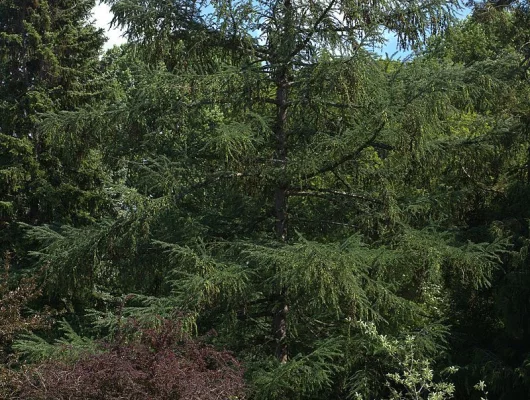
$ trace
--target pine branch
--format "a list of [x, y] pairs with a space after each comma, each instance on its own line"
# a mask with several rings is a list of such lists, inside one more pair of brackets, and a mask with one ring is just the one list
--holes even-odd
[[244, 177], [250, 175], [239, 172], [220, 171], [212, 174], [202, 181], [195, 184], [185, 190], [183, 190], [174, 197], [176, 201], [182, 200], [185, 196], [198, 189], [204, 188], [213, 183], [224, 179], [236, 177]]
[[243, 311], [237, 312], [237, 319], [241, 321], [244, 321], [250, 319], [255, 319], [269, 317], [273, 316], [273, 315], [272, 311], [268, 310], [270, 311], [264, 311], [252, 313], [248, 313]]
[[307, 46], [310, 42], [315, 33], [317, 33], [318, 27], [326, 17], [329, 13], [335, 4], [337, 0], [332, 0], [322, 13], [317, 19], [314, 24], [313, 27], [306, 37], [292, 52], [287, 58], [291, 59], [294, 57]]
[[315, 172], [307, 174], [302, 176], [302, 179], [305, 180], [309, 179], [327, 172], [333, 171], [337, 168], [346, 163], [354, 159], [360, 155], [360, 153], [368, 147], [374, 145], [376, 139], [379, 134], [387, 124], [383, 121], [367, 141], [366, 141], [354, 152], [346, 155], [342, 157], [338, 160], [327, 165], [319, 169]]
[[309, 196], [331, 199], [333, 195], [346, 197], [377, 203], [381, 203], [381, 201], [377, 199], [366, 196], [361, 194], [348, 192], [339, 190], [327, 189], [310, 188], [308, 189], [291, 189], [287, 192], [291, 196]]
[[306, 218], [292, 217], [291, 216], [290, 220], [315, 224], [321, 224], [334, 225], [351, 228], [355, 228], [359, 227], [355, 224], [352, 224], [341, 222], [326, 220], [319, 220]]

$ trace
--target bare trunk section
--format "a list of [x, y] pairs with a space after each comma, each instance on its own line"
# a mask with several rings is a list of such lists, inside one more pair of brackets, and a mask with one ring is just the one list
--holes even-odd
[[[277, 70], [275, 78], [276, 88], [276, 118], [274, 128], [274, 133], [276, 142], [275, 155], [276, 164], [279, 168], [279, 174], [276, 185], [274, 199], [275, 233], [278, 240], [286, 243], [288, 230], [287, 226], [288, 216], [288, 198], [287, 159], [288, 150], [286, 125], [287, 119], [289, 80], [289, 60], [283, 60], [283, 65]], [[286, 287], [281, 287], [277, 296], [272, 327], [273, 335], [276, 342], [276, 350], [275, 354], [280, 363], [288, 362], [287, 329], [287, 317], [289, 309], [286, 299]], [[289, 53], [290, 41], [289, 34], [292, 23], [292, 8], [290, 0], [285, 0], [284, 5], [284, 30], [285, 34], [279, 47], [284, 49], [280, 53]]]
[[283, 305], [280, 309], [276, 311], [273, 321], [273, 325], [274, 333], [277, 344], [275, 355], [278, 360], [282, 363], [286, 363], [288, 360], [288, 347], [286, 342], [287, 336], [287, 316], [289, 309], [288, 304], [283, 300]]
[[[287, 96], [288, 92], [287, 71], [285, 67], [279, 74], [277, 83], [276, 96], [277, 112], [274, 130], [276, 141], [275, 159], [280, 171], [275, 192], [274, 206], [275, 222], [275, 232], [278, 240], [284, 243], [287, 239], [287, 225], [288, 199], [287, 190], [288, 186], [286, 177], [287, 161], [287, 136], [285, 128], [287, 117]], [[277, 358], [282, 364], [288, 361], [287, 333], [287, 316], [289, 308], [285, 297], [286, 289], [282, 287], [277, 297], [277, 302], [272, 325], [273, 334], [277, 345], [275, 354]]]
[[276, 95], [277, 113], [274, 131], [276, 138], [276, 144], [275, 159], [280, 171], [275, 192], [275, 203], [274, 201], [276, 224], [275, 231], [278, 239], [284, 242], [287, 238], [287, 210], [288, 200], [287, 191], [288, 185], [286, 177], [287, 161], [287, 135], [285, 130], [285, 126], [287, 118], [287, 96], [288, 92], [287, 71], [285, 70], [280, 74], [279, 81], [277, 84]]
[[527, 149], [527, 183], [530, 184], [530, 145]]

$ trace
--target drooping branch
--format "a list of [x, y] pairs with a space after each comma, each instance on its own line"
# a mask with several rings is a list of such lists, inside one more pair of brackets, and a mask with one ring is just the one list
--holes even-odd
[[243, 177], [248, 175], [240, 172], [220, 171], [220, 172], [212, 174], [200, 182], [197, 183], [181, 191], [173, 197], [177, 201], [183, 200], [183, 198], [194, 191], [199, 189], [204, 188], [215, 182], [222, 180], [220, 179], [225, 179], [237, 177]]
[[289, 196], [299, 196], [318, 197], [330, 200], [333, 200], [334, 196], [338, 196], [375, 203], [381, 203], [381, 201], [375, 198], [367, 196], [362, 194], [343, 191], [330, 189], [306, 188], [302, 189], [289, 189]]
[[385, 126], [385, 122], [383, 121], [368, 139], [352, 153], [345, 155], [338, 160], [328, 164], [322, 167], [314, 172], [303, 175], [302, 178], [304, 180], [310, 179], [316, 176], [320, 175], [324, 173], [333, 171], [337, 168], [346, 163], [354, 159], [360, 155], [362, 151], [369, 147], [374, 145], [378, 136]]

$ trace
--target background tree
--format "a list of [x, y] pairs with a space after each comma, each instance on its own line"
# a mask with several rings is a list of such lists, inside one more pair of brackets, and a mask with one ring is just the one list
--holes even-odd
[[452, 296], [455, 300], [452, 312], [454, 324], [453, 347], [455, 362], [466, 367], [461, 371], [458, 398], [468, 398], [472, 389], [472, 383], [482, 379], [486, 384], [491, 398], [526, 398], [529, 394], [527, 365], [529, 350], [525, 344], [528, 340], [527, 312], [528, 294], [526, 289], [528, 277], [528, 209], [526, 200], [528, 191], [529, 106], [528, 63], [528, 4], [524, 2], [496, 3], [486, 2], [478, 5], [469, 19], [449, 31], [446, 38], [433, 44], [429, 53], [431, 57], [448, 60], [461, 70], [463, 79], [471, 83], [472, 91], [467, 92], [464, 98], [453, 102], [456, 107], [450, 128], [453, 138], [445, 141], [451, 143], [444, 150], [453, 160], [448, 163], [448, 157], [439, 158], [447, 166], [441, 182], [452, 187], [446, 193], [453, 196], [457, 194], [468, 199], [452, 216], [464, 225], [463, 235], [474, 240], [491, 240], [495, 237], [509, 237], [511, 251], [503, 256], [503, 264], [491, 277], [491, 286], [480, 290], [464, 290], [459, 286], [454, 287]]
[[0, 24], [1, 28], [0, 51], [0, 73], [2, 77], [0, 108], [0, 193], [1, 251], [14, 251], [14, 266], [18, 264], [18, 257], [24, 253], [18, 222], [34, 224], [55, 223], [83, 224], [89, 222], [105, 208], [101, 193], [102, 172], [97, 164], [98, 156], [85, 144], [74, 149], [68, 154], [64, 152], [64, 147], [42, 132], [38, 124], [44, 113], [75, 109], [103, 96], [103, 85], [98, 80], [98, 56], [104, 41], [103, 32], [89, 24], [88, 20], [94, 1], [13, 1], [7, 0], [0, 5]]

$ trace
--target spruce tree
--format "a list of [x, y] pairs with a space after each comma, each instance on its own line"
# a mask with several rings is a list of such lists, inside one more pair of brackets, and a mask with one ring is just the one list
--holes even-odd
[[11, 250], [20, 255], [24, 253], [18, 223], [40, 224], [45, 223], [85, 223], [91, 219], [90, 214], [97, 214], [102, 202], [98, 198], [97, 190], [90, 192], [97, 184], [97, 156], [91, 154], [86, 145], [77, 148], [74, 154], [65, 154], [61, 145], [53, 138], [43, 133], [39, 123], [43, 114], [63, 110], [72, 110], [102, 96], [102, 85], [97, 83], [98, 57], [104, 38], [102, 32], [91, 25], [88, 20], [94, 1], [15, 1], [7, 0], [0, 3], [0, 73], [1, 77], [0, 98], [0, 210], [1, 238], [0, 251]]

